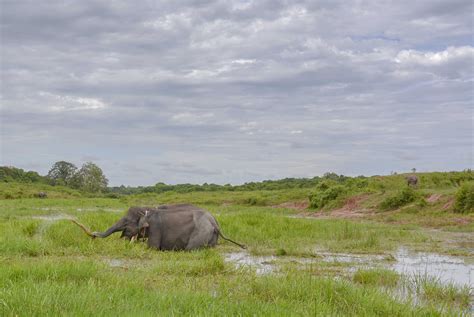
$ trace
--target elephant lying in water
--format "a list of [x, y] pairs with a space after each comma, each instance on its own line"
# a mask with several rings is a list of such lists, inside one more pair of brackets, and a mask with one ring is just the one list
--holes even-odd
[[148, 237], [148, 245], [159, 250], [190, 250], [207, 246], [212, 247], [216, 245], [219, 236], [245, 249], [245, 246], [229, 239], [223, 236], [221, 232], [218, 224], [214, 217], [208, 212], [195, 206], [187, 204], [180, 204], [178, 205], [164, 205], [156, 208], [144, 207], [131, 207], [123, 218], [103, 233], [99, 232], [90, 232], [87, 228], [75, 221], [89, 236], [104, 238], [115, 232], [122, 231], [121, 237], [125, 237], [129, 239], [143, 238]]
[[138, 229], [138, 237], [143, 237], [148, 236], [148, 246], [160, 250], [191, 250], [206, 246], [213, 247], [217, 245], [217, 241], [219, 236], [245, 249], [245, 246], [223, 236], [216, 220], [210, 213], [204, 210], [194, 207], [195, 209], [178, 211], [162, 209], [157, 212], [150, 212], [146, 211], [144, 216], [139, 220]]

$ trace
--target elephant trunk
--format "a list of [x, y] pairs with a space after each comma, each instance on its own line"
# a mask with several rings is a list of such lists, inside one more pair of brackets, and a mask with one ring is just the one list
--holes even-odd
[[121, 219], [115, 224], [104, 232], [93, 232], [92, 234], [96, 237], [105, 238], [114, 233], [119, 231], [123, 231], [126, 227], [126, 219], [125, 217]]

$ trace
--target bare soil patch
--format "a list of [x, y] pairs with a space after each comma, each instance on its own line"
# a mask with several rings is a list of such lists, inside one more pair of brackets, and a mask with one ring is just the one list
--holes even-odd
[[443, 210], [447, 210], [452, 208], [453, 207], [455, 202], [454, 198], [450, 198], [443, 206]]
[[297, 210], [304, 210], [308, 209], [309, 205], [309, 201], [305, 200], [301, 201], [299, 201], [287, 202], [271, 206], [274, 208], [285, 208]]
[[433, 194], [425, 200], [428, 202], [431, 203], [437, 202], [442, 196], [441, 194]]
[[360, 205], [370, 197], [366, 194], [362, 194], [360, 195], [354, 196], [347, 199], [343, 207], [327, 212], [320, 212], [313, 215], [316, 217], [339, 218], [359, 218], [375, 214], [371, 209], [364, 208]]

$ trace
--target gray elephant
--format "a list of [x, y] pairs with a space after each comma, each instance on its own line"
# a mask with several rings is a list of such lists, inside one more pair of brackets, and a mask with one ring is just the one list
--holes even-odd
[[37, 192], [37, 197], [43, 199], [47, 198], [47, 193], [45, 192], [39, 192], [38, 194]]
[[406, 177], [407, 185], [413, 187], [417, 186], [418, 182], [418, 177], [414, 175], [411, 175]]
[[245, 246], [223, 236], [216, 220], [209, 212], [191, 205], [182, 205], [177, 208], [174, 206], [168, 206], [168, 208], [160, 208], [154, 212], [146, 211], [144, 216], [139, 220], [138, 229], [138, 238], [143, 237], [148, 237], [148, 246], [160, 250], [191, 250], [203, 247], [213, 247], [217, 245], [217, 241], [219, 236], [226, 240], [231, 242], [245, 249]]
[[245, 246], [229, 239], [223, 236], [216, 220], [209, 212], [189, 204], [178, 204], [176, 205], [163, 205], [156, 208], [150, 207], [132, 207], [128, 210], [127, 214], [111, 227], [104, 232], [92, 232], [83, 225], [74, 220], [71, 220], [82, 228], [86, 233], [93, 238], [99, 237], [104, 238], [116, 232], [122, 231], [121, 236], [130, 240], [134, 240], [138, 238], [148, 238], [148, 246], [162, 250], [190, 250], [207, 246], [212, 247], [216, 245], [219, 236], [245, 249]]

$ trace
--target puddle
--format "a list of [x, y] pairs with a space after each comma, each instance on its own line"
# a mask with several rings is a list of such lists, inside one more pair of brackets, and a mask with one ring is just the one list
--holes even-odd
[[55, 214], [53, 215], [49, 215], [33, 216], [30, 218], [35, 219], [36, 219], [48, 221], [68, 220], [72, 220], [75, 219], [75, 218], [69, 215], [63, 214]]
[[117, 267], [126, 267], [125, 262], [124, 260], [116, 259], [108, 259], [106, 262], [109, 266], [110, 267], [116, 268]]
[[102, 258], [103, 263], [105, 263], [108, 267], [113, 268], [119, 268], [127, 270], [131, 268], [139, 268], [146, 267], [151, 265], [150, 261], [145, 259], [141, 259], [137, 260], [138, 259], [125, 258], [119, 259], [121, 258]]
[[79, 212], [88, 211], [105, 211], [109, 212], [120, 213], [124, 211], [122, 209], [104, 208], [99, 208], [95, 207], [97, 208], [78, 208], [75, 210]]
[[323, 252], [317, 252], [318, 255], [322, 256], [322, 261], [329, 262], [355, 263], [356, 264], [366, 264], [371, 263], [374, 261], [383, 261], [387, 259], [387, 255], [378, 255], [356, 254], [335, 253]]
[[474, 283], [474, 265], [466, 263], [464, 259], [432, 253], [412, 253], [403, 248], [398, 250], [395, 256], [396, 261], [392, 265], [388, 266], [397, 272], [406, 276], [425, 276], [434, 278], [445, 284], [452, 283], [457, 286], [466, 286], [473, 287]]
[[236, 268], [243, 268], [248, 267], [256, 269], [256, 274], [261, 275], [268, 274], [274, 272], [276, 267], [272, 262], [277, 258], [274, 256], [253, 256], [246, 252], [236, 252], [234, 253], [229, 253], [225, 254], [225, 259], [224, 257], [225, 262], [235, 263]]
[[60, 210], [60, 208], [52, 207], [38, 207], [34, 208], [31, 208], [35, 210], [49, 211], [56, 210]]
[[247, 252], [225, 253], [225, 261], [229, 263], [234, 263], [236, 267], [248, 267], [255, 268], [257, 274], [262, 275], [276, 272], [278, 267], [276, 260], [287, 262], [294, 262], [302, 264], [306, 264], [319, 261], [339, 263], [354, 263], [348, 268], [348, 272], [352, 272], [359, 268], [369, 268], [382, 267], [393, 270], [407, 277], [420, 276], [426, 276], [435, 279], [444, 284], [450, 283], [461, 287], [466, 285], [470, 287], [474, 284], [474, 264], [467, 263], [463, 258], [459, 258], [432, 253], [425, 253], [411, 252], [401, 247], [393, 256], [389, 255], [355, 254], [351, 254], [323, 252], [318, 252], [319, 258], [309, 258], [265, 256], [253, 256]]

